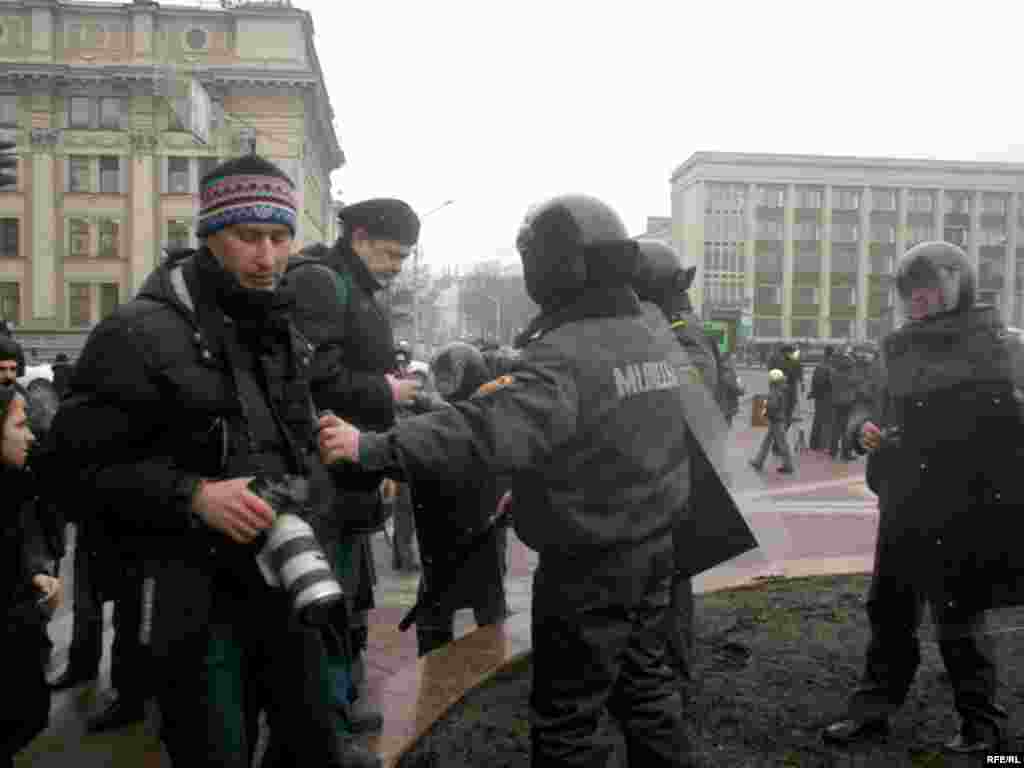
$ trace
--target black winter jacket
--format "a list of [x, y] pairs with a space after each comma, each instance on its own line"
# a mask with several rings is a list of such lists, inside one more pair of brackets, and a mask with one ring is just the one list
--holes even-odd
[[[936, 598], [969, 610], [1020, 604], [1024, 599], [1024, 563], [1019, 546], [1024, 529], [1024, 477], [1020, 446], [1024, 444], [1024, 352], [1019, 341], [1005, 330], [994, 308], [983, 307], [950, 314], [905, 326], [886, 337], [879, 369], [878, 398], [871, 420], [882, 429], [898, 429], [900, 433], [868, 458], [868, 483], [880, 498], [878, 557], [886, 558], [894, 572], [902, 572], [907, 582]], [[853, 423], [853, 432], [859, 433], [866, 414]]]
[[[205, 280], [198, 277], [196, 253], [163, 264], [146, 279], [138, 297], [119, 308], [92, 332], [75, 367], [74, 397], [62, 404], [57, 450], [63, 463], [74, 469], [78, 487], [93, 497], [92, 507], [107, 518], [110, 529], [133, 538], [156, 584], [153, 647], [158, 656], [178, 640], [205, 628], [213, 576], [228, 572], [245, 583], [254, 579], [254, 547], [241, 545], [206, 527], [191, 512], [191, 496], [198, 478], [223, 479], [256, 473], [229, 470], [237, 456], [248, 456], [246, 469], [311, 474], [310, 517], [319, 534], [330, 511], [329, 481], [316, 455], [314, 412], [307, 380], [314, 347], [294, 328], [284, 308], [271, 328], [249, 337], [250, 364], [260, 366], [265, 395], [240, 398], [212, 317], [223, 318]], [[269, 449], [248, 431], [270, 403], [280, 445]], [[224, 322], [224, 338], [236, 338], [233, 323]]]

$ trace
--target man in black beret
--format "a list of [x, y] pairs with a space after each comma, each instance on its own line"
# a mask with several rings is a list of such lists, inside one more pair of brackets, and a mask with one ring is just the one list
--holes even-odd
[[[317, 409], [332, 412], [368, 430], [386, 430], [395, 424], [396, 410], [413, 404], [420, 389], [418, 378], [401, 376], [389, 315], [374, 299], [399, 274], [419, 236], [420, 220], [411, 207], [402, 200], [383, 198], [363, 201], [341, 209], [339, 216], [343, 232], [332, 248], [320, 243], [306, 248], [290, 262], [285, 283], [295, 296], [295, 323], [315, 347], [310, 388]], [[367, 612], [375, 606], [373, 587], [376, 581], [370, 535], [382, 527], [393, 505], [383, 503], [380, 487], [383, 478], [342, 472], [333, 473], [336, 491], [333, 517], [340, 530], [342, 542], [334, 560], [342, 565], [338, 574], [350, 599], [349, 626], [337, 628], [350, 633], [352, 659], [331, 658], [330, 676], [334, 680], [335, 704], [346, 716], [351, 730], [359, 732], [377, 730], [382, 723], [380, 713], [367, 706], [364, 652], [368, 637]]]

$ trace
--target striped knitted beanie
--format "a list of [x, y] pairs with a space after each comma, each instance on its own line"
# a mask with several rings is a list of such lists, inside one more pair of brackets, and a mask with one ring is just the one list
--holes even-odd
[[289, 177], [275, 165], [254, 154], [227, 161], [204, 176], [200, 183], [200, 208], [197, 237], [204, 238], [228, 226], [243, 223], [276, 223], [286, 225], [295, 235], [297, 202], [294, 185]]

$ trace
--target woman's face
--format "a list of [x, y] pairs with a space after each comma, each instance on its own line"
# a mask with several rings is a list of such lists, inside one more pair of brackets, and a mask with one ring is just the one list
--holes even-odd
[[28, 425], [24, 398], [17, 396], [12, 400], [3, 424], [2, 439], [2, 448], [0, 448], [0, 464], [21, 468], [25, 465], [29, 449], [34, 442], [35, 438]]

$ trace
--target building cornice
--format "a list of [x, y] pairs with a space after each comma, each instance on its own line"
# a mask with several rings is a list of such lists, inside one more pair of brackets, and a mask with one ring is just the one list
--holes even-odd
[[701, 170], [711, 171], [707, 175], [713, 175], [712, 169], [717, 166], [741, 166], [756, 174], [756, 169], [763, 168], [771, 176], [771, 170], [788, 167], [812, 168], [818, 171], [853, 172], [879, 172], [897, 174], [933, 173], [975, 175], [1024, 176], [1024, 163], [1000, 163], [977, 161], [955, 161], [922, 159], [784, 154], [711, 152], [696, 152], [675, 170], [669, 180], [674, 184]]
[[[160, 73], [151, 65], [121, 65], [115, 64], [81, 65], [26, 63], [5, 63], [0, 80], [48, 80], [56, 84], [79, 82], [122, 81], [153, 82]], [[250, 85], [309, 88], [320, 84], [316, 74], [306, 70], [270, 70], [263, 68], [235, 67], [205, 67], [195, 73], [204, 85]]]

